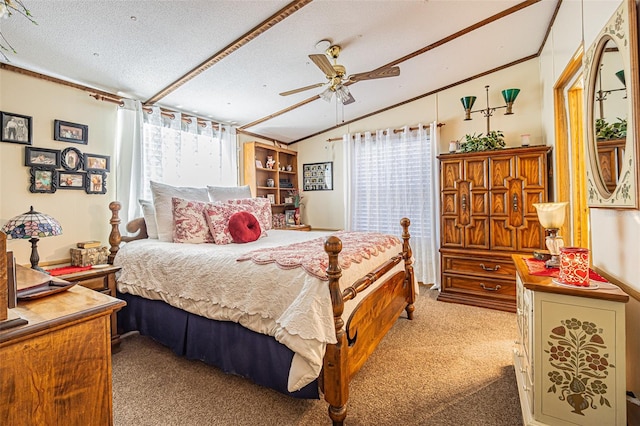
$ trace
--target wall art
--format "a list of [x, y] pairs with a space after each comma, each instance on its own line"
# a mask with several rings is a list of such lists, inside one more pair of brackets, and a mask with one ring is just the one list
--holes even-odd
[[32, 117], [6, 112], [0, 112], [0, 122], [2, 126], [0, 134], [0, 141], [5, 142], [16, 143], [28, 145], [32, 145]]
[[83, 144], [88, 144], [88, 126], [59, 120], [54, 120], [54, 140], [59, 141]]
[[51, 149], [38, 148], [27, 146], [25, 149], [25, 166], [39, 166], [45, 168], [55, 168], [60, 167], [60, 151]]
[[303, 191], [329, 190], [333, 190], [333, 175], [332, 170], [333, 162], [325, 162], [321, 163], [317, 163], [303, 164]]

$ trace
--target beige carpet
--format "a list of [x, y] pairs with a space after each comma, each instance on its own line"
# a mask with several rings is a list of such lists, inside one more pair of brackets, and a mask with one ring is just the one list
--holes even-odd
[[[437, 291], [421, 288], [413, 322], [402, 318], [394, 326], [351, 384], [346, 425], [495, 425], [516, 426], [522, 424], [518, 395], [511, 357], [511, 351], [516, 334], [516, 314], [436, 301]], [[113, 404], [115, 425], [330, 425], [325, 400], [297, 400], [251, 383], [245, 379], [225, 374], [200, 362], [183, 359], [146, 337], [133, 334], [123, 340], [120, 352], [113, 355]]]

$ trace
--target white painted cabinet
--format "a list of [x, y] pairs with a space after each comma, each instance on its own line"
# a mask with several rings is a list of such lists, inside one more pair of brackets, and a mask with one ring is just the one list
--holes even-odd
[[625, 304], [629, 297], [615, 285], [608, 283], [598, 283], [598, 289], [570, 288], [554, 284], [551, 278], [530, 275], [525, 260], [529, 256], [513, 255], [516, 266], [516, 292], [518, 336], [514, 350], [514, 364], [525, 425], [626, 425], [625, 332]]

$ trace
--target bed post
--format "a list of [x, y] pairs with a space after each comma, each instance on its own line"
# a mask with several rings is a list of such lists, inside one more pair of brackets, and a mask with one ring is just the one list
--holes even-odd
[[110, 222], [112, 228], [109, 237], [110, 249], [110, 253], [108, 259], [108, 264], [113, 264], [113, 261], [119, 249], [119, 246], [122, 240], [122, 238], [119, 229], [119, 225], [121, 221], [118, 213], [121, 208], [121, 204], [117, 201], [114, 201], [109, 204], [109, 208], [112, 212], [112, 216]]
[[405, 309], [409, 320], [413, 320], [413, 313], [415, 309], [414, 303], [415, 299], [414, 273], [412, 263], [413, 263], [411, 247], [409, 243], [410, 235], [409, 230], [410, 220], [407, 218], [401, 218], [401, 225], [403, 229], [402, 240], [403, 238], [403, 253], [406, 275], [405, 280], [405, 284], [408, 288], [407, 306]]
[[346, 416], [347, 408], [349, 377], [347, 365], [347, 341], [342, 316], [344, 309], [344, 303], [339, 283], [342, 274], [338, 260], [338, 256], [342, 249], [342, 242], [336, 236], [331, 236], [326, 239], [324, 247], [329, 257], [329, 262], [326, 272], [328, 277], [330, 294], [332, 303], [337, 343], [327, 345], [323, 366], [323, 386], [324, 398], [329, 404], [329, 414], [334, 426], [342, 425]]

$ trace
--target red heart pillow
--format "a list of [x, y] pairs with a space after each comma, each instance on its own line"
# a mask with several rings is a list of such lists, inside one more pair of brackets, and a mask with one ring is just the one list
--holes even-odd
[[233, 214], [229, 219], [228, 228], [234, 242], [241, 243], [251, 242], [260, 238], [262, 232], [259, 221], [257, 219], [253, 214], [245, 211], [241, 211]]

